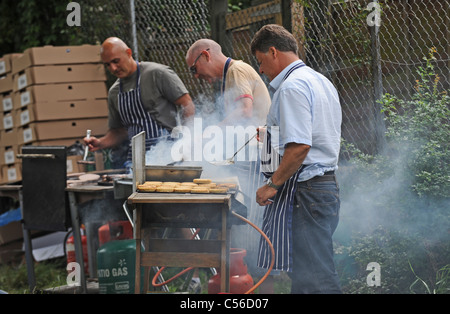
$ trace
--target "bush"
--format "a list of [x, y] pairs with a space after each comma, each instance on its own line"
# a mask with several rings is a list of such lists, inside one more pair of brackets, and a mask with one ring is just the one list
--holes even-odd
[[[449, 282], [440, 277], [448, 277], [448, 272], [442, 271], [450, 261], [449, 211], [450, 185], [449, 167], [450, 161], [449, 141], [450, 135], [449, 110], [450, 100], [446, 91], [440, 92], [438, 88], [439, 78], [434, 72], [433, 63], [435, 50], [431, 49], [426, 61], [426, 66], [417, 68], [420, 79], [416, 81], [416, 90], [410, 101], [387, 94], [380, 100], [386, 117], [387, 130], [386, 134], [387, 146], [383, 152], [375, 156], [364, 154], [349, 143], [343, 141], [342, 148], [343, 153], [350, 157], [346, 166], [340, 171], [341, 199], [341, 230], [351, 229], [351, 240], [341, 244], [340, 251], [345, 252], [343, 262], [352, 263], [352, 272], [344, 274], [343, 281], [344, 291], [350, 293], [428, 293], [432, 291], [439, 293], [448, 293]], [[380, 264], [382, 275], [381, 287], [368, 287], [365, 281], [368, 274], [366, 267], [369, 262], [376, 262]], [[339, 229], [336, 235], [339, 241]]]

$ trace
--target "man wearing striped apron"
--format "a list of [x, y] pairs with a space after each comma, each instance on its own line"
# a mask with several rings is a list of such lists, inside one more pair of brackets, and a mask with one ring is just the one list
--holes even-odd
[[[260, 73], [265, 74], [271, 80], [269, 88], [273, 93], [271, 106], [267, 119], [267, 132], [261, 158], [261, 167], [268, 179], [266, 184], [258, 189], [256, 199], [261, 206], [266, 206], [262, 230], [269, 237], [275, 251], [274, 269], [288, 271], [292, 280], [291, 293], [341, 293], [340, 286], [333, 259], [333, 251], [332, 236], [338, 224], [340, 203], [339, 190], [334, 172], [337, 168], [340, 142], [342, 115], [337, 91], [329, 80], [304, 64], [298, 57], [298, 48], [296, 40], [286, 29], [278, 25], [265, 25], [255, 35], [250, 46], [260, 66]], [[262, 240], [260, 244], [259, 266], [267, 268], [271, 265], [271, 251], [267, 242]]]
[[[192, 44], [186, 54], [186, 62], [192, 73], [197, 79], [206, 80], [211, 84], [216, 83], [220, 85], [219, 110], [212, 113], [213, 118], [218, 115], [219, 121], [218, 126], [222, 127], [226, 135], [224, 149], [231, 141], [234, 145], [233, 151], [225, 153], [224, 158], [230, 157], [240, 146], [239, 142], [245, 143], [247, 137], [254, 135], [257, 127], [265, 124], [271, 101], [266, 85], [260, 76], [251, 65], [240, 60], [235, 60], [225, 55], [220, 45], [213, 40], [204, 38], [198, 40]], [[262, 221], [262, 210], [255, 200], [255, 192], [263, 181], [262, 175], [259, 170], [259, 162], [257, 154], [260, 144], [254, 139], [236, 156], [235, 163], [227, 168], [227, 175], [239, 177], [240, 191], [246, 195], [245, 202], [247, 209], [247, 218], [258, 226]], [[240, 226], [234, 225], [232, 229], [232, 246], [246, 249], [247, 253], [246, 257], [250, 272], [257, 276], [262, 270], [256, 267], [256, 263], [258, 247], [257, 239], [258, 233], [255, 233], [253, 228], [248, 225]], [[260, 287], [259, 291], [265, 293], [273, 292], [272, 276], [269, 276]], [[226, 128], [229, 126], [238, 127], [234, 130], [239, 130], [241, 126], [250, 132], [242, 131], [227, 135]]]
[[[91, 151], [117, 146], [141, 132], [146, 131], [146, 149], [148, 150], [160, 140], [170, 137], [171, 130], [178, 125], [177, 116], [181, 110], [185, 121], [194, 115], [195, 107], [187, 90], [183, 83], [173, 70], [167, 66], [152, 62], [138, 62], [133, 59], [131, 50], [121, 39], [113, 37], [105, 40], [102, 45], [101, 54], [102, 60], [112, 74], [119, 79], [110, 88], [108, 97], [109, 119], [109, 130], [103, 137], [99, 138], [92, 137], [84, 140], [89, 146]], [[127, 164], [131, 161], [131, 148], [128, 148]]]

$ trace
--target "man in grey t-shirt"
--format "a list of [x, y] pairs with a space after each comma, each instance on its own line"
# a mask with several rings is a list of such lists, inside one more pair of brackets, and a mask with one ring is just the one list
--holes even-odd
[[[102, 45], [101, 56], [103, 62], [112, 74], [118, 78], [109, 91], [108, 99], [109, 117], [109, 130], [102, 138], [93, 137], [84, 139], [91, 151], [117, 146], [142, 131], [146, 131], [146, 146], [147, 150], [160, 139], [167, 136], [177, 124], [177, 115], [180, 111], [184, 120], [194, 116], [195, 107], [189, 94], [182, 81], [170, 67], [152, 62], [138, 62], [133, 59], [131, 50], [120, 38], [112, 37], [105, 40]], [[127, 157], [131, 160], [131, 149]]]

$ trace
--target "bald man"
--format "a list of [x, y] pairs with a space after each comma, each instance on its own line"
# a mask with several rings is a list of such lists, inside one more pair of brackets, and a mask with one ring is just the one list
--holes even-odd
[[189, 67], [191, 72], [196, 78], [205, 80], [212, 84], [216, 82], [221, 82], [221, 92], [223, 97], [225, 118], [220, 124], [227, 125], [261, 126], [265, 124], [265, 120], [268, 113], [271, 101], [269, 93], [264, 83], [258, 73], [248, 64], [242, 61], [233, 59], [224, 55], [221, 46], [215, 41], [208, 39], [200, 39], [193, 44], [188, 50], [186, 54], [186, 62]]
[[[186, 62], [192, 74], [198, 79], [207, 80], [210, 84], [219, 83], [221, 87], [221, 93], [223, 98], [224, 118], [218, 126], [235, 126], [254, 127], [254, 132], [260, 126], [265, 125], [271, 103], [271, 99], [267, 88], [261, 77], [253, 67], [242, 61], [225, 56], [220, 45], [211, 39], [200, 39], [190, 46], [186, 54]], [[238, 157], [233, 166], [228, 167], [228, 172], [235, 174], [243, 185], [242, 192], [248, 196], [245, 204], [248, 211], [248, 217], [252, 217], [254, 223], [262, 222], [262, 210], [257, 205], [254, 199], [257, 191], [253, 188], [262, 185], [262, 176], [258, 171], [259, 162], [252, 160], [256, 156], [250, 153], [245, 155], [248, 160], [240, 161]], [[234, 238], [235, 244], [246, 248], [250, 271], [257, 271], [251, 266], [256, 265], [257, 245], [246, 246], [248, 242], [239, 243], [240, 239]], [[273, 277], [269, 276], [260, 287], [260, 291], [264, 293], [273, 293]], [[247, 230], [244, 226], [234, 226], [233, 234], [244, 234], [244, 238], [252, 235], [246, 234]], [[257, 147], [256, 139], [246, 147]], [[238, 134], [235, 136], [245, 136], [245, 134]]]
[[[172, 129], [180, 123], [179, 114], [185, 121], [194, 115], [195, 107], [189, 94], [184, 84], [174, 71], [168, 66], [152, 62], [139, 62], [133, 59], [132, 51], [120, 38], [112, 37], [105, 40], [101, 47], [101, 60], [112, 74], [118, 78], [109, 90], [108, 99], [109, 117], [108, 121], [109, 131], [101, 138], [92, 137], [83, 139], [92, 151], [116, 146], [131, 138], [142, 131], [146, 131], [146, 149], [148, 150], [161, 139], [168, 138]], [[128, 148], [128, 161], [131, 161], [131, 149]]]

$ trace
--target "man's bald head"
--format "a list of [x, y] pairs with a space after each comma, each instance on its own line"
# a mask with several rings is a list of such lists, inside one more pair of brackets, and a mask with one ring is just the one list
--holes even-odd
[[198, 40], [191, 45], [186, 54], [186, 62], [191, 71], [195, 70], [194, 75], [197, 78], [205, 80], [212, 83], [218, 80], [222, 79], [224, 65], [227, 59], [227, 57], [223, 54], [221, 46], [213, 40], [204, 38]]
[[107, 67], [112, 74], [119, 78], [129, 77], [131, 74], [135, 72], [137, 67], [132, 55], [132, 51], [127, 45], [124, 41], [119, 38], [115, 37], [111, 37], [106, 39], [103, 43], [101, 47], [101, 57], [103, 62]]
[[212, 53], [216, 55], [221, 55], [222, 53], [222, 49], [220, 45], [216, 42], [214, 40], [208, 39], [200, 39], [195, 42], [195, 43], [191, 45], [186, 54], [186, 59], [190, 59], [190, 57], [194, 57], [198, 55], [201, 51], [208, 49], [209, 49], [210, 53]]
[[109, 37], [111, 38], [107, 38], [103, 43], [101, 47], [101, 54], [102, 54], [111, 50], [116, 50], [124, 52], [126, 52], [127, 49], [130, 49], [124, 41], [119, 38], [115, 37]]

